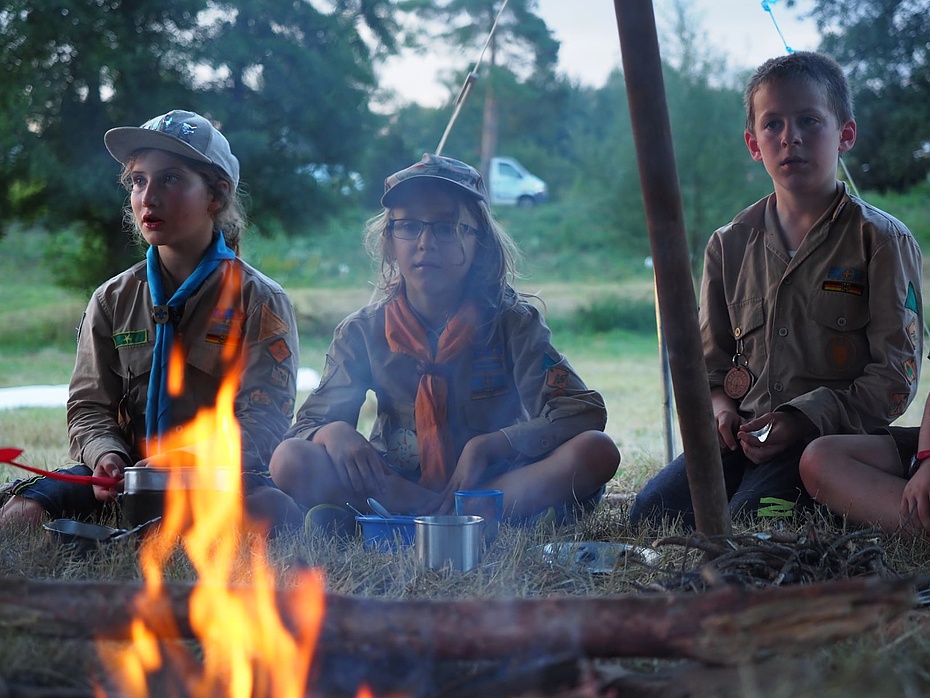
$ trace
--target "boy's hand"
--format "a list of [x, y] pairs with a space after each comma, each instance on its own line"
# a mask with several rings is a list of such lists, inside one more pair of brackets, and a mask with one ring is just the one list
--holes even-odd
[[904, 529], [913, 534], [930, 532], [930, 468], [924, 463], [910, 479], [906, 484], [903, 493], [900, 508], [900, 514]]
[[[753, 420], [748, 421], [740, 426], [737, 436], [744, 453], [749, 460], [757, 464], [767, 461], [784, 451], [801, 440], [812, 428], [810, 421], [799, 412], [782, 411], [767, 413]], [[771, 423], [771, 430], [762, 438], [751, 433], [764, 427]]]
[[716, 413], [715, 417], [717, 424], [718, 442], [722, 451], [728, 450], [735, 451], [739, 446], [736, 434], [742, 422], [742, 417], [734, 410], [726, 409]]

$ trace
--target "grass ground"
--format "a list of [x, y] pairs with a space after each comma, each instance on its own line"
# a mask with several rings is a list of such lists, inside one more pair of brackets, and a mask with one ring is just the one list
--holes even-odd
[[[625, 564], [605, 575], [541, 559], [538, 546], [549, 541], [599, 540], [649, 546], [658, 535], [677, 533], [672, 529], [635, 534], [626, 525], [627, 498], [665, 461], [661, 377], [655, 332], [621, 329], [593, 330], [603, 322], [610, 326], [609, 307], [630, 305], [629, 319], [650, 313], [651, 283], [638, 276], [624, 282], [524, 283], [524, 290], [537, 292], [545, 303], [557, 344], [584, 378], [603, 393], [609, 409], [608, 431], [623, 451], [622, 467], [611, 487], [612, 498], [590, 520], [543, 535], [505, 527], [498, 546], [475, 575], [460, 576], [424, 574], [409, 550], [395, 556], [372, 553], [358, 543], [342, 549], [299, 532], [274, 542], [271, 557], [284, 585], [296, 567], [311, 564], [324, 570], [330, 591], [359, 596], [457, 598], [494, 596], [613, 595], [637, 593], [657, 578], [658, 570]], [[892, 625], [804, 654], [814, 667], [813, 675], [781, 675], [775, 687], [745, 676], [729, 695], [764, 696], [913, 696], [930, 695], [930, 649], [924, 612], [914, 612]], [[29, 271], [31, 258], [39, 268], [39, 250], [28, 247], [13, 265], [9, 246], [17, 240], [0, 240], [0, 296], [23, 298], [22, 305], [0, 304], [0, 386], [67, 382], [73, 360], [73, 333], [86, 300], [80, 294], [64, 292], [38, 282], [42, 275]], [[140, 579], [137, 560], [132, 546], [117, 546], [85, 559], [74, 558], [40, 531], [0, 530], [0, 576], [23, 576], [35, 579]], [[91, 695], [87, 677], [98, 660], [87, 643], [40, 640], [11, 627], [0, 627], [0, 678], [15, 688], [30, 685], [66, 687], [77, 695]], [[301, 365], [319, 370], [332, 324], [367, 299], [367, 290], [347, 287], [317, 288], [289, 286], [301, 323]], [[24, 448], [30, 463], [51, 467], [68, 460], [63, 408], [0, 411], [0, 445]], [[904, 574], [923, 570], [930, 550], [924, 542], [909, 544], [886, 536], [870, 538], [886, 555], [889, 567]], [[693, 555], [669, 547], [657, 565], [661, 571], [681, 570], [696, 564]], [[918, 424], [929, 381], [923, 389], [900, 423]], [[647, 659], [627, 665], [642, 671], [667, 669], [670, 663]], [[788, 521], [788, 528], [800, 529], [805, 522]], [[0, 469], [0, 482], [13, 474]], [[174, 574], [186, 579], [183, 567]], [[579, 315], [588, 323], [579, 328]]]

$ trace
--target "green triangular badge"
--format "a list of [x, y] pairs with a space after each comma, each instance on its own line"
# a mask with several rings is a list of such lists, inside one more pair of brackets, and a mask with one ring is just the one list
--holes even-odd
[[916, 293], [913, 283], [909, 281], [905, 305], [906, 308], [919, 315], [919, 311]]

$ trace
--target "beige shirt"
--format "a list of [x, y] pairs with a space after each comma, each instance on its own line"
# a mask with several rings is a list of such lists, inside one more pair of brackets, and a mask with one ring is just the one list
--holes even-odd
[[[265, 471], [271, 454], [291, 422], [296, 394], [296, 373], [298, 365], [298, 336], [292, 303], [279, 285], [239, 259], [223, 263], [186, 303], [176, 330], [176, 341], [183, 345], [186, 361], [183, 394], [172, 401], [172, 424], [179, 425], [193, 418], [201, 407], [212, 406], [227, 368], [222, 352], [231, 343], [235, 344], [234, 358], [241, 362], [241, 381], [235, 399], [235, 414], [242, 431], [243, 470]], [[145, 409], [156, 332], [145, 261], [102, 284], [93, 294], [79, 329], [76, 363], [71, 381], [67, 409], [71, 457], [93, 468], [99, 457], [109, 452], [117, 453], [130, 465], [142, 458], [145, 440]], [[235, 293], [235, 270], [240, 271], [241, 285]], [[120, 410], [129, 420], [121, 427]], [[221, 294], [228, 277], [227, 293]]]
[[778, 409], [795, 409], [803, 413], [822, 434], [869, 432], [890, 423], [904, 412], [916, 393], [923, 346], [921, 251], [904, 223], [850, 195], [842, 186], [835, 202], [809, 232], [792, 258], [773, 224], [774, 193], [743, 211], [728, 225], [715, 232], [707, 245], [701, 292], [700, 320], [704, 354], [711, 388], [721, 386], [737, 352], [744, 357], [755, 380], [739, 405], [740, 412], [751, 419]]
[[[500, 316], [488, 335], [476, 340], [471, 348], [446, 364], [448, 388], [448, 423], [457, 459], [467, 441], [480, 434], [501, 430], [525, 461], [537, 459], [583, 431], [604, 429], [608, 415], [601, 395], [587, 387], [563, 355], [551, 345], [551, 333], [536, 308], [523, 301]], [[368, 390], [374, 391], [377, 401], [377, 417], [370, 436], [371, 444], [398, 468], [413, 472], [419, 469], [419, 460], [414, 407], [420, 375], [415, 357], [390, 351], [385, 336], [385, 314], [383, 304], [374, 304], [359, 310], [339, 324], [326, 357], [326, 365], [320, 383], [300, 409], [289, 436], [310, 439], [321, 426], [338, 420], [356, 425]]]

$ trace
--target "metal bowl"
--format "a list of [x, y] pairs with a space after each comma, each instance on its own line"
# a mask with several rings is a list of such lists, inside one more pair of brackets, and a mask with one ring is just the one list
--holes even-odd
[[240, 474], [237, 469], [226, 467], [217, 467], [209, 469], [200, 469], [188, 466], [172, 468], [144, 467], [132, 466], [124, 469], [124, 493], [131, 494], [139, 492], [165, 492], [171, 487], [182, 489], [191, 489], [196, 488], [208, 490], [230, 491], [239, 481]]
[[416, 517], [397, 515], [387, 518], [377, 515], [358, 515], [355, 520], [360, 524], [365, 545], [368, 549], [386, 551], [396, 551], [401, 548], [410, 547], [414, 542], [415, 533], [414, 522]]

